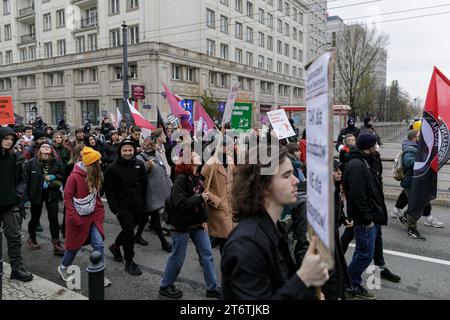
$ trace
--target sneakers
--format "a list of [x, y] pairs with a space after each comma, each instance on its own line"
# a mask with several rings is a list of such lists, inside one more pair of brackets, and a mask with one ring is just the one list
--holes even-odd
[[403, 228], [407, 231], [408, 230], [408, 226], [407, 219], [405, 216], [398, 216], [397, 219], [400, 223]]
[[349, 290], [350, 295], [356, 298], [358, 298], [368, 300], [375, 300], [376, 298], [377, 297], [369, 292], [368, 291], [368, 290], [361, 286], [357, 287], [359, 288], [354, 288]]
[[126, 262], [125, 271], [128, 273], [133, 276], [138, 276], [142, 275], [142, 272], [138, 265], [135, 262], [131, 261], [130, 262]]
[[424, 218], [424, 225], [426, 226], [430, 226], [436, 228], [443, 228], [445, 224], [439, 221], [435, 218], [431, 216], [429, 216]]
[[172, 252], [172, 244], [166, 240], [161, 243], [162, 249], [163, 250], [170, 253]]
[[211, 298], [221, 299], [221, 291], [219, 287], [215, 288], [217, 289], [211, 290], [207, 290], [206, 293], [206, 297]]
[[170, 286], [164, 288], [160, 287], [159, 292], [160, 295], [173, 299], [178, 299], [182, 297], [183, 295], [183, 291], [177, 288], [173, 285]]
[[27, 242], [29, 250], [37, 250], [41, 249], [41, 247], [37, 242], [36, 240], [28, 239]]
[[143, 246], [148, 246], [149, 243], [144, 239], [143, 240], [142, 236], [138, 236], [137, 238], [136, 236], [134, 242]]
[[122, 254], [120, 250], [120, 247], [118, 247], [114, 244], [110, 246], [109, 249], [112, 254], [114, 258], [114, 261], [119, 262], [123, 262], [124, 260]]
[[420, 240], [424, 241], [427, 239], [421, 235], [417, 230], [418, 229], [409, 229], [408, 232], [407, 231], [409, 237], [416, 240]]
[[390, 213], [390, 216], [393, 218], [397, 218], [402, 215], [402, 213], [401, 209], [398, 208], [394, 206], [394, 207]]
[[10, 279], [18, 280], [22, 282], [28, 282], [32, 281], [33, 277], [33, 275], [29, 272], [22, 268], [19, 268], [19, 269], [11, 271]]
[[384, 279], [393, 282], [397, 283], [400, 282], [401, 278], [398, 276], [392, 273], [389, 269], [385, 268], [381, 270], [380, 274], [382, 279]]
[[71, 275], [67, 274], [67, 268], [60, 265], [57, 269], [57, 270], [61, 277], [64, 282], [67, 282], [72, 280], [74, 276], [72, 273]]

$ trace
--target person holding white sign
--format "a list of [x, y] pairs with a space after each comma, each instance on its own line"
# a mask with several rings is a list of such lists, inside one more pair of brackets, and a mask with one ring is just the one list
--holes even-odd
[[[267, 154], [273, 154], [268, 164], [262, 164], [260, 159], [254, 164], [244, 164], [236, 167], [233, 184], [231, 203], [234, 219], [239, 222], [227, 241], [223, 250], [221, 267], [222, 275], [222, 297], [226, 300], [247, 299], [276, 299], [280, 300], [289, 299], [307, 300], [316, 298], [313, 288], [321, 286], [330, 278], [325, 264], [319, 255], [315, 253], [318, 240], [313, 236], [300, 268], [297, 268], [288, 244], [287, 235], [280, 223], [281, 214], [285, 205], [296, 203], [298, 179], [294, 177], [292, 164], [287, 157], [289, 152], [284, 148], [272, 152], [269, 146]], [[271, 166], [273, 161], [278, 161], [273, 175], [264, 175], [265, 171]], [[246, 155], [254, 155], [263, 148], [256, 150], [250, 150]]]

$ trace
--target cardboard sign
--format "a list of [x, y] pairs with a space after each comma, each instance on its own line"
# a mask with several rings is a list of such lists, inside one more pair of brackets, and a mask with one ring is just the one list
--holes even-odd
[[252, 125], [252, 104], [250, 103], [235, 103], [232, 112], [231, 125], [231, 129], [247, 131], [251, 129]]
[[11, 96], [0, 96], [0, 125], [4, 125], [15, 124], [14, 107], [13, 109], [12, 98]]
[[285, 139], [296, 135], [296, 134], [291, 125], [287, 117], [286, 113], [284, 109], [278, 109], [280, 110], [275, 110], [267, 113], [268, 118], [279, 140]]
[[332, 142], [333, 98], [332, 75], [333, 65], [332, 52], [326, 52], [308, 66], [306, 74], [306, 93], [307, 117], [306, 121], [307, 141], [307, 192], [308, 196], [307, 205], [307, 219], [310, 227], [319, 238], [319, 251], [324, 260], [330, 267], [334, 265], [333, 253], [334, 249], [334, 209], [333, 174], [333, 146]]
[[224, 114], [222, 120], [222, 125], [223, 125], [231, 121], [232, 113], [234, 104], [237, 97], [240, 85], [240, 82], [235, 82], [230, 90], [230, 91], [227, 102], [225, 107]]

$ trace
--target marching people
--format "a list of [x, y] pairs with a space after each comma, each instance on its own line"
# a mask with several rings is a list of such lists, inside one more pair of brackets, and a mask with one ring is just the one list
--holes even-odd
[[48, 140], [52, 141], [54, 134], [55, 133], [53, 127], [49, 126], [48, 125], [45, 129], [46, 135]]
[[83, 131], [84, 135], [92, 134], [91, 133], [91, 121], [89, 119], [85, 119], [87, 120], [84, 120], [83, 125]]
[[355, 124], [355, 120], [352, 118], [348, 118], [347, 123], [347, 127], [343, 128], [339, 133], [336, 145], [336, 150], [340, 152], [339, 147], [342, 145], [345, 138], [348, 134], [352, 134], [357, 139], [360, 132], [360, 129], [356, 128]]
[[53, 156], [50, 142], [44, 142], [38, 145], [36, 156], [32, 159], [25, 162], [23, 171], [24, 177], [24, 181], [27, 186], [26, 191], [27, 197], [31, 203], [31, 218], [28, 227], [29, 238], [27, 242], [30, 250], [37, 250], [41, 248], [36, 239], [36, 228], [39, 222], [44, 203], [46, 207], [48, 216], [53, 247], [53, 251], [55, 255], [64, 255], [64, 249], [61, 245], [59, 235], [60, 226], [58, 220], [58, 205], [60, 188], [62, 183], [64, 172], [62, 163]]
[[150, 218], [150, 225], [157, 235], [161, 243], [162, 248], [164, 251], [171, 252], [172, 246], [164, 237], [162, 229], [160, 215], [164, 210], [165, 204], [170, 198], [172, 186], [172, 181], [170, 180], [170, 176], [167, 172], [160, 153], [156, 151], [156, 145], [153, 137], [151, 138], [146, 138], [142, 144], [142, 152], [138, 154], [137, 159], [142, 161], [145, 165], [148, 175], [148, 181], [146, 199], [145, 213], [142, 218], [135, 236], [135, 242], [142, 245], [148, 245], [148, 242], [142, 238], [142, 233]]
[[[233, 180], [231, 203], [234, 219], [238, 224], [229, 237], [222, 252], [221, 270], [222, 274], [222, 295], [225, 300], [248, 299], [316, 299], [313, 287], [320, 287], [328, 280], [329, 276], [326, 266], [319, 255], [315, 253], [317, 242], [317, 238], [313, 236], [300, 268], [297, 268], [288, 244], [287, 236], [280, 223], [281, 214], [285, 205], [296, 203], [298, 179], [293, 175], [293, 168], [291, 163], [287, 158], [288, 151], [284, 148], [275, 154], [271, 154], [272, 162], [264, 165], [258, 160], [257, 164], [246, 164], [237, 166], [234, 173]], [[277, 170], [273, 175], [264, 174], [263, 169], [268, 170], [273, 161], [278, 161]], [[251, 149], [249, 153], [257, 151]]]
[[24, 154], [26, 160], [30, 160], [31, 159], [36, 155], [39, 144], [40, 144], [46, 141], [47, 139], [45, 131], [37, 129], [36, 128], [33, 132], [33, 139], [27, 148], [25, 149]]
[[84, 136], [83, 127], [80, 127], [75, 130], [75, 137], [72, 142], [72, 148], [76, 146], [78, 144], [84, 144]]
[[[74, 168], [67, 181], [64, 192], [64, 203], [66, 210], [66, 235], [64, 256], [61, 264], [57, 270], [64, 281], [69, 281], [71, 276], [67, 272], [67, 268], [71, 266], [79, 250], [84, 246], [88, 244], [92, 244], [93, 250], [102, 253], [101, 262], [104, 262], [104, 240], [105, 236], [103, 224], [104, 224], [105, 212], [104, 206], [100, 197], [100, 193], [102, 188], [102, 173], [100, 164], [101, 154], [89, 147], [82, 148], [82, 161], [75, 164]], [[106, 277], [104, 283], [105, 287], [112, 283]]]
[[351, 149], [356, 146], [356, 139], [354, 135], [352, 134], [346, 134], [342, 144], [338, 149], [339, 155], [339, 159], [340, 163], [344, 164], [348, 161], [348, 157], [350, 154]]
[[25, 282], [33, 280], [33, 275], [24, 269], [23, 265], [21, 231], [19, 212], [18, 206], [24, 196], [26, 186], [23, 182], [23, 176], [22, 174], [24, 158], [20, 153], [14, 151], [14, 146], [18, 139], [13, 130], [7, 127], [0, 127], [0, 141], [1, 145], [0, 160], [0, 174], [2, 181], [0, 184], [0, 228], [3, 228], [7, 244], [9, 258], [9, 262], [11, 266], [11, 273], [10, 278]]
[[207, 222], [209, 235], [213, 238], [213, 247], [218, 245], [221, 252], [230, 233], [234, 227], [233, 219], [229, 201], [230, 194], [233, 181], [233, 171], [235, 166], [232, 153], [233, 151], [233, 144], [227, 143], [225, 135], [222, 145], [215, 146], [219, 148], [218, 156], [214, 155], [204, 164], [201, 170], [201, 174], [205, 179], [205, 186], [211, 185], [208, 191], [209, 195], [207, 204], [208, 206], [208, 218]]
[[118, 149], [120, 142], [120, 138], [119, 134], [117, 130], [112, 130], [110, 133], [110, 138], [103, 146], [104, 153], [103, 156], [102, 161], [104, 164], [106, 166], [118, 159]]
[[104, 117], [101, 124], [101, 130], [100, 128], [101, 134], [106, 138], [104, 139], [109, 140], [110, 138], [110, 134], [113, 130], [117, 130], [115, 128], [108, 117]]
[[135, 125], [130, 128], [130, 134], [127, 138], [127, 139], [132, 141], [135, 145], [136, 146], [137, 152], [141, 152], [140, 148], [142, 136], [142, 130], [140, 126], [137, 126]]
[[[130, 275], [137, 276], [142, 274], [142, 271], [134, 261], [135, 228], [141, 220], [145, 210], [145, 200], [147, 184], [147, 172], [144, 163], [136, 159], [137, 152], [135, 143], [130, 140], [123, 140], [119, 146], [118, 151], [118, 159], [109, 165], [105, 172], [105, 180], [104, 187], [109, 207], [118, 220], [122, 229], [115, 241], [109, 248], [114, 257], [114, 261], [121, 262], [125, 259], [125, 269]], [[124, 251], [124, 257], [121, 252], [121, 246]]]
[[204, 191], [204, 187], [198, 169], [201, 162], [200, 156], [190, 150], [189, 145], [185, 145], [181, 153], [183, 160], [176, 164], [176, 175], [171, 197], [171, 201], [172, 207], [169, 214], [169, 221], [173, 229], [171, 234], [173, 249], [167, 261], [163, 276], [160, 283], [159, 294], [166, 297], [176, 299], [181, 298], [183, 294], [182, 290], [176, 288], [174, 284], [182, 268], [185, 259], [189, 237], [193, 241], [200, 260], [200, 264], [203, 270], [206, 286], [206, 297], [216, 298], [220, 298], [220, 290], [217, 284], [213, 253], [211, 245], [205, 225], [208, 216], [206, 203], [210, 200], [210, 193]]
[[373, 134], [377, 137], [377, 141], [378, 145], [382, 145], [380, 136], [377, 133], [373, 125], [373, 121], [372, 117], [365, 117], [363, 121], [364, 123], [362, 127], [360, 129], [360, 133], [364, 132], [368, 132]]
[[348, 217], [353, 220], [354, 225], [353, 229], [356, 246], [352, 260], [348, 268], [352, 288], [347, 291], [353, 296], [364, 299], [376, 299], [375, 296], [362, 286], [362, 274], [370, 264], [374, 256], [377, 234], [382, 225], [387, 225], [387, 212], [385, 204], [382, 183], [379, 179], [375, 162], [371, 159], [377, 152], [377, 137], [373, 134], [369, 132], [361, 132], [357, 140], [357, 146], [350, 153], [347, 165], [346, 163], [343, 179], [343, 187], [347, 201]]
[[68, 163], [70, 159], [70, 150], [64, 145], [63, 134], [60, 132], [56, 132], [53, 137], [53, 147], [56, 152], [58, 156], [58, 158], [61, 162], [63, 166], [64, 169]]
[[33, 138], [33, 127], [29, 126], [26, 126], [24, 129], [24, 133], [22, 137], [24, 140], [26, 146], [28, 146], [31, 142]]

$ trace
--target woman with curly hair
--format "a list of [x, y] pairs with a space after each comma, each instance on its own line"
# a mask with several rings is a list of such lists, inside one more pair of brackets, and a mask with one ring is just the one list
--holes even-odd
[[[296, 199], [298, 179], [293, 174], [294, 170], [285, 148], [273, 152], [268, 146], [265, 154], [270, 155], [270, 162], [263, 165], [261, 159], [257, 159], [256, 164], [242, 164], [235, 169], [232, 189], [231, 193], [232, 197], [231, 203], [234, 218], [238, 224], [229, 237], [223, 250], [221, 263], [222, 277], [222, 297], [226, 300], [247, 299], [315, 299], [313, 287], [320, 287], [328, 280], [329, 276], [326, 266], [319, 255], [315, 254], [317, 238], [313, 237], [301, 266], [297, 269], [288, 244], [287, 235], [280, 223], [280, 219], [284, 206], [295, 203]], [[248, 154], [253, 156], [259, 152], [264, 152], [261, 147], [257, 150], [250, 150]], [[274, 172], [268, 172], [269, 168], [275, 168]]]

